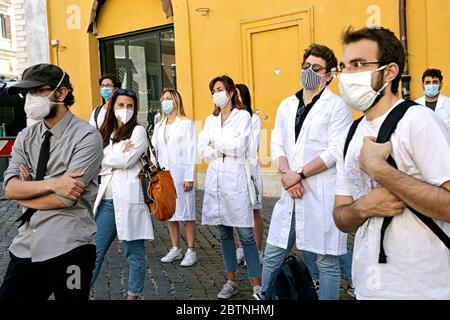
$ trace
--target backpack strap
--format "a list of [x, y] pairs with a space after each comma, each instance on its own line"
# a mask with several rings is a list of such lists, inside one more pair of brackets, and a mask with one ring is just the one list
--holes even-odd
[[102, 106], [97, 106], [94, 110], [94, 119], [96, 126], [97, 129], [99, 129], [97, 119], [98, 121], [98, 116], [101, 110]]
[[[394, 108], [388, 115], [382, 124], [379, 131], [377, 139], [377, 143], [384, 143], [390, 140], [391, 137], [396, 128], [398, 123], [410, 107], [418, 104], [412, 101], [404, 101]], [[436, 223], [432, 218], [426, 216], [409, 206], [407, 206], [409, 210], [415, 214], [447, 247], [450, 251], [450, 239], [447, 235]], [[384, 217], [381, 229], [380, 242], [379, 260], [378, 262], [383, 264], [387, 262], [387, 257], [384, 248], [384, 239], [385, 233], [392, 220], [392, 217]], [[387, 160], [390, 165], [397, 169], [398, 168], [393, 158], [390, 154]]]
[[352, 124], [347, 135], [344, 147], [343, 155], [344, 161], [346, 156], [350, 142], [355, 133], [358, 126], [360, 122], [364, 117], [365, 116], [361, 116], [361, 117], [355, 120]]

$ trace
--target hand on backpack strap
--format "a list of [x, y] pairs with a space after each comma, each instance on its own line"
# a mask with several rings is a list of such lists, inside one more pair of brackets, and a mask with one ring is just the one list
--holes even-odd
[[378, 167], [385, 165], [389, 165], [386, 161], [390, 154], [392, 149], [392, 146], [390, 142], [388, 142], [381, 144], [375, 142], [377, 138], [373, 137], [366, 136], [363, 141], [363, 145], [360, 152], [359, 161], [360, 168], [370, 176], [373, 178], [377, 171]]

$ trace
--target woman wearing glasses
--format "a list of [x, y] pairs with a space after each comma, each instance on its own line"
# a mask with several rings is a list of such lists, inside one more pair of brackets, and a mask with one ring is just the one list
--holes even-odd
[[148, 148], [148, 140], [145, 128], [137, 124], [137, 116], [138, 110], [136, 93], [128, 90], [119, 89], [112, 95], [111, 106], [107, 111], [105, 121], [100, 129], [103, 138], [104, 156], [101, 171], [101, 182], [94, 206], [94, 210], [97, 226], [96, 243], [97, 247], [96, 252], [97, 256], [95, 269], [93, 275], [92, 284], [94, 284], [102, 265], [105, 256], [116, 235], [122, 242], [124, 254], [129, 264], [128, 300], [137, 300], [143, 291], [147, 260], [144, 249], [144, 240], [153, 240], [154, 236], [151, 216], [144, 202], [138, 174], [141, 168], [140, 158]]
[[[162, 120], [157, 123], [154, 130], [152, 138], [152, 143], [156, 150], [160, 165], [170, 171], [175, 183], [177, 194], [175, 215], [168, 221], [168, 226], [172, 247], [166, 255], [161, 258], [161, 262], [166, 263], [182, 259], [181, 266], [188, 267], [193, 265], [198, 261], [195, 249], [196, 218], [195, 207], [195, 197], [194, 182], [196, 162], [196, 142], [195, 127], [193, 122], [186, 118], [181, 96], [176, 90], [170, 89], [166, 89], [161, 96], [162, 110]], [[186, 237], [188, 244], [188, 248], [183, 258], [182, 250], [180, 244], [180, 239], [179, 222], [185, 222]]]
[[115, 91], [121, 87], [121, 82], [115, 75], [111, 74], [103, 74], [99, 80], [100, 90], [100, 94], [104, 103], [102, 105], [95, 107], [91, 114], [89, 122], [94, 127], [99, 130], [103, 123], [105, 119], [106, 113], [110, 105], [112, 96]]
[[227, 277], [227, 281], [216, 297], [220, 299], [227, 299], [238, 293], [236, 273], [237, 268], [236, 249], [233, 233], [233, 227], [237, 227], [238, 234], [243, 247], [245, 259], [247, 263], [248, 276], [251, 280], [254, 295], [260, 291], [260, 284], [261, 268], [258, 256], [258, 251], [252, 229], [254, 225], [253, 209], [247, 184], [245, 165], [245, 157], [250, 155], [251, 147], [251, 119], [249, 113], [241, 109], [235, 85], [232, 79], [227, 76], [221, 76], [213, 79], [209, 85], [215, 107], [212, 115], [207, 117], [203, 130], [199, 136], [198, 148], [201, 158], [209, 162], [208, 168], [205, 179], [205, 192], [202, 213], [202, 224], [219, 226], [221, 248]]

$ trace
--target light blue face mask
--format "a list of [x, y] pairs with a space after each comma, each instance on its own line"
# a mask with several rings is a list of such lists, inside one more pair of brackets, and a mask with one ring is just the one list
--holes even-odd
[[173, 100], [163, 100], [162, 103], [162, 111], [166, 114], [168, 115], [169, 114], [174, 110], [174, 105]]
[[434, 97], [438, 95], [440, 93], [439, 86], [438, 84], [429, 84], [424, 86], [424, 92], [427, 97]]
[[109, 87], [101, 87], [100, 91], [100, 95], [106, 100], [110, 99], [112, 97], [113, 93], [113, 88]]

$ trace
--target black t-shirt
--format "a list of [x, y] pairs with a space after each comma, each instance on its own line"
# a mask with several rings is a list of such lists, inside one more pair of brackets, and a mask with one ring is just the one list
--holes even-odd
[[303, 99], [302, 92], [303, 94], [303, 89], [302, 89], [294, 95], [299, 99], [299, 103], [296, 115], [295, 130], [295, 141], [297, 141], [297, 139], [303, 124], [309, 112], [315, 104], [320, 98], [321, 95], [325, 89], [325, 87], [320, 93], [315, 96], [309, 104], [305, 106]]
[[436, 108], [436, 106], [438, 101], [437, 100], [434, 102], [426, 102], [426, 106], [433, 110], [434, 112]]

